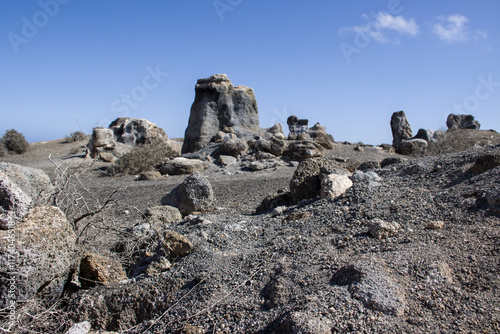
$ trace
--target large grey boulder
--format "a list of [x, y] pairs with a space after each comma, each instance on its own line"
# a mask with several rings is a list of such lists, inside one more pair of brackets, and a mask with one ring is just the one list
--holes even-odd
[[249, 147], [247, 143], [244, 139], [238, 138], [233, 138], [225, 141], [214, 153], [216, 155], [226, 155], [234, 157], [238, 157], [247, 151]]
[[238, 137], [242, 137], [247, 133], [257, 133], [260, 129], [258, 117], [258, 109], [255, 97], [254, 92], [251, 88], [244, 86], [240, 86], [234, 87], [226, 74], [217, 74], [205, 79], [199, 79], [195, 87], [195, 99], [192, 105], [188, 125], [185, 132], [184, 141], [182, 149], [182, 153], [191, 153], [203, 148], [208, 145], [217, 133], [225, 128], [233, 128], [233, 130]]
[[214, 193], [210, 182], [204, 177], [198, 173], [195, 173], [184, 180], [184, 182], [175, 188], [162, 199], [162, 205], [169, 205], [178, 208], [184, 215], [188, 215], [194, 212], [203, 212], [211, 210], [214, 204]]
[[32, 168], [19, 165], [12, 163], [0, 162], [0, 170], [4, 173], [23, 190], [23, 192], [33, 200], [35, 205], [43, 204], [47, 204], [54, 192], [54, 188], [48, 175], [40, 169]]
[[63, 213], [57, 207], [47, 206], [37, 206], [21, 221], [17, 222], [13, 230], [0, 230], [0, 284], [0, 308], [5, 308], [11, 300], [9, 292], [13, 283], [16, 294], [17, 303], [28, 300], [38, 294], [50, 300], [60, 297], [65, 285], [74, 256], [76, 237], [75, 232]]
[[292, 139], [297, 139], [298, 136], [306, 132], [308, 128], [308, 120], [306, 119], [300, 119], [296, 116], [294, 115], [290, 115], [287, 120], [287, 124], [289, 128], [289, 138]]
[[276, 156], [280, 156], [284, 154], [288, 147], [288, 143], [285, 139], [281, 139], [273, 135], [274, 136], [268, 136], [268, 138], [262, 137], [255, 142], [254, 147], [257, 151], [261, 151], [270, 153]]
[[23, 218], [29, 211], [32, 206], [42, 204], [48, 203], [54, 191], [53, 187], [48, 176], [41, 170], [22, 166], [11, 163], [2, 162], [0, 165], [0, 229], [9, 229], [14, 227], [17, 221]]
[[461, 114], [461, 115], [450, 114], [447, 119], [446, 123], [448, 128], [448, 131], [458, 130], [459, 129], [480, 129], [480, 124], [476, 119], [475, 121], [474, 116]]
[[397, 151], [399, 146], [402, 140], [408, 139], [412, 137], [412, 130], [404, 111], [399, 111], [392, 114], [391, 120], [391, 127], [393, 138], [393, 146]]

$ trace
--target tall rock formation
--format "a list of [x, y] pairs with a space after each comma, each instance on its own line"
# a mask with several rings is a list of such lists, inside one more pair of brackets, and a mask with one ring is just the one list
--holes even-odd
[[245, 86], [240, 86], [234, 87], [226, 74], [217, 74], [205, 79], [199, 79], [195, 87], [195, 99], [192, 105], [190, 115], [188, 126], [186, 129], [182, 153], [189, 153], [194, 152], [207, 146], [212, 139], [221, 130], [227, 127], [233, 128], [236, 134], [241, 136], [247, 133], [257, 132], [260, 130], [257, 104], [253, 90]]
[[397, 150], [399, 145], [403, 140], [408, 139], [412, 137], [412, 130], [404, 111], [399, 111], [392, 114], [391, 119], [391, 126], [393, 137], [393, 147]]

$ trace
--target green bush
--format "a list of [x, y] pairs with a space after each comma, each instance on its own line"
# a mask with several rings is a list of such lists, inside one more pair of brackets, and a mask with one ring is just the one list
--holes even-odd
[[29, 148], [29, 144], [25, 138], [22, 134], [13, 129], [9, 130], [7, 130], [3, 137], [2, 136], [1, 141], [9, 151], [12, 151], [19, 154], [25, 153], [28, 149]]
[[75, 131], [77, 132], [73, 132], [68, 136], [66, 136], [66, 142], [69, 143], [82, 141], [86, 139], [86, 134], [81, 131]]
[[163, 141], [157, 141], [145, 144], [134, 147], [132, 150], [121, 157], [110, 170], [110, 174], [129, 174], [133, 175], [153, 170], [161, 165], [165, 160], [165, 158], [175, 156], [176, 152]]

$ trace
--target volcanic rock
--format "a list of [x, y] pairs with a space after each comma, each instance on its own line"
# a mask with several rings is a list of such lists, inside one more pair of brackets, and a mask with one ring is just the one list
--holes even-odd
[[403, 140], [408, 139], [412, 137], [412, 130], [404, 111], [394, 112], [391, 118], [391, 126], [393, 138], [393, 147], [397, 150], [399, 149], [399, 145]]
[[480, 129], [480, 124], [478, 121], [474, 119], [474, 116], [461, 114], [461, 115], [450, 114], [447, 119], [446, 123], [448, 128], [448, 131], [451, 131], [461, 129], [476, 129], [476, 130]]

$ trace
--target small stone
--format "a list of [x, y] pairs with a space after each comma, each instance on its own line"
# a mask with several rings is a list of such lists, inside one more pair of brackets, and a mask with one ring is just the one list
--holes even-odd
[[394, 222], [389, 223], [375, 217], [369, 224], [369, 233], [375, 238], [379, 240], [385, 239], [397, 234], [398, 230], [402, 227], [398, 223]]
[[426, 229], [431, 229], [435, 230], [442, 229], [444, 226], [444, 222], [442, 221], [429, 221], [426, 226]]
[[70, 327], [65, 333], [66, 334], [88, 334], [91, 328], [91, 326], [90, 322], [86, 321], [82, 321], [84, 322], [77, 323]]

